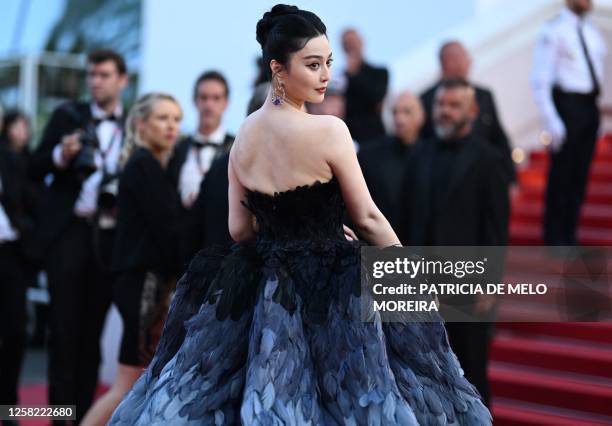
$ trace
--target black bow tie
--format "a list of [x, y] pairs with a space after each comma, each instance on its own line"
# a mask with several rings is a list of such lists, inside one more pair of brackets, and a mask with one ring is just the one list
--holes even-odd
[[211, 147], [216, 148], [220, 147], [220, 145], [209, 141], [207, 141], [193, 140], [194, 145], [195, 147], [200, 149], [206, 147]]
[[103, 117], [94, 118], [93, 121], [95, 125], [96, 126], [105, 121], [118, 122], [120, 118], [116, 115], [114, 114], [110, 114], [110, 115]]

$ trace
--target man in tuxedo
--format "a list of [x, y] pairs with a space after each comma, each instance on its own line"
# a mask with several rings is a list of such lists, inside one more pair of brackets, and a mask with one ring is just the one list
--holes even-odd
[[[512, 158], [509, 140], [499, 120], [493, 95], [491, 91], [481, 86], [474, 85], [477, 108], [476, 118], [473, 124], [473, 131], [480, 134], [482, 139], [497, 149], [503, 158], [503, 165], [508, 181], [512, 183], [516, 180], [515, 167]], [[441, 69], [441, 79], [424, 92], [421, 97], [426, 113], [426, 120], [421, 133], [422, 139], [428, 139], [435, 136], [434, 126], [432, 113], [433, 113], [434, 98], [441, 81], [448, 79], [461, 79], [468, 80], [471, 64], [471, 58], [465, 47], [459, 41], [448, 41], [441, 46], [439, 53], [439, 58]]]
[[199, 121], [197, 131], [193, 134], [181, 140], [176, 147], [168, 168], [171, 178], [177, 184], [183, 207], [187, 210], [191, 208], [198, 195], [201, 184], [209, 170], [213, 161], [225, 152], [229, 152], [235, 137], [228, 133], [222, 125], [223, 115], [228, 105], [229, 97], [229, 87], [227, 81], [223, 75], [216, 71], [206, 71], [199, 76], [194, 86], [193, 99], [198, 112]]
[[22, 270], [23, 256], [21, 244], [29, 230], [25, 212], [26, 200], [25, 171], [15, 153], [10, 150], [5, 144], [0, 144], [0, 404], [16, 405], [18, 401], [18, 382], [26, 339], [25, 325], [27, 321], [25, 301], [26, 287]]
[[[212, 162], [210, 169], [201, 184], [199, 193], [192, 207], [187, 214], [187, 219], [184, 228], [184, 236], [181, 243], [181, 259], [187, 263], [197, 251], [205, 247], [215, 245], [224, 246], [232, 243], [228, 227], [229, 206], [228, 197], [229, 182], [228, 177], [229, 152], [224, 152]], [[260, 83], [255, 89], [248, 104], [247, 116], [261, 108], [266, 100], [271, 86], [267, 83]]]
[[[507, 180], [500, 165], [503, 161], [499, 153], [477, 132], [473, 131], [473, 123], [477, 115], [474, 89], [464, 80], [454, 79], [441, 82], [434, 97], [433, 120], [436, 135], [432, 140], [418, 145], [408, 170], [402, 198], [402, 224], [400, 238], [405, 244], [420, 246], [505, 246], [508, 240], [509, 201]], [[446, 323], [450, 343], [459, 359], [469, 381], [476, 386], [486, 403], [490, 400], [487, 376], [488, 351], [492, 329], [491, 319], [495, 300], [485, 295], [477, 295], [467, 302], [471, 314], [482, 321], [471, 323]]]
[[100, 356], [99, 340], [105, 317], [111, 298], [112, 283], [109, 271], [104, 268], [102, 260], [110, 258], [112, 223], [100, 216], [98, 200], [108, 177], [117, 173], [123, 138], [123, 108], [120, 97], [128, 82], [125, 62], [121, 55], [109, 49], [97, 49], [87, 56], [87, 83], [91, 98], [91, 102], [69, 102], [58, 107], [53, 113], [44, 131], [40, 145], [32, 156], [30, 171], [35, 179], [52, 181], [41, 198], [34, 247], [45, 260], [50, 293], [49, 404], [76, 404], [76, 416], [78, 422], [90, 406], [96, 389]]
[[[179, 142], [176, 147], [168, 168], [172, 180], [177, 186], [181, 199], [183, 210], [184, 225], [180, 247], [180, 256], [182, 263], [187, 263], [197, 251], [207, 245], [225, 243], [229, 234], [227, 230], [227, 215], [223, 216], [227, 209], [227, 167], [219, 166], [212, 168], [213, 163], [217, 164], [218, 159], [228, 154], [235, 137], [227, 132], [222, 124], [223, 115], [228, 105], [229, 97], [229, 86], [224, 76], [217, 71], [206, 71], [199, 76], [194, 86], [193, 97], [199, 118], [197, 131]], [[216, 185], [206, 185], [210, 173], [215, 176]], [[202, 189], [204, 193], [199, 196]]]
[[186, 219], [184, 225], [184, 235], [180, 244], [180, 258], [184, 265], [200, 250], [209, 246], [227, 246], [232, 242], [228, 226], [229, 211], [228, 206], [228, 192], [229, 184], [228, 175], [229, 153], [224, 153], [213, 161], [205, 179], [202, 180], [201, 186], [197, 197], [191, 208], [186, 213]]
[[386, 68], [375, 67], [365, 61], [363, 50], [363, 41], [356, 29], [346, 29], [342, 35], [342, 45], [347, 57], [346, 70], [347, 86], [345, 94], [346, 104], [346, 122], [352, 136], [356, 140], [360, 142], [375, 139], [384, 136], [385, 132], [381, 116], [382, 104], [387, 91], [389, 75]]
[[359, 151], [358, 157], [363, 174], [373, 199], [381, 211], [389, 221], [393, 229], [397, 230], [400, 222], [399, 204], [403, 179], [421, 128], [424, 122], [424, 112], [419, 98], [406, 91], [399, 94], [394, 102], [393, 107], [394, 134], [385, 137], [375, 143], [366, 143], [365, 148]]

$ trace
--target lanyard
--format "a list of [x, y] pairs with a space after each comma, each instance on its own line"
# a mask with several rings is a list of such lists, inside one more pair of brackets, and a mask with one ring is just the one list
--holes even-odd
[[102, 150], [100, 145], [99, 152], [102, 159], [102, 168], [103, 174], [107, 174], [108, 169], [106, 160], [116, 142], [120, 137], [121, 130], [117, 125], [112, 134], [111, 139], [106, 149]]
[[213, 146], [212, 142], [211, 144], [203, 147], [195, 146], [192, 147], [193, 151], [196, 161], [197, 166], [201, 177], [205, 175], [207, 171], [204, 167], [202, 163], [201, 155], [203, 150], [206, 148], [212, 148], [215, 152], [213, 156], [215, 155], [218, 148], [218, 147]]

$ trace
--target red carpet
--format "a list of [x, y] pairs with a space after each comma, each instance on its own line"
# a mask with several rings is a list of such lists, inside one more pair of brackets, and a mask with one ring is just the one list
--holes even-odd
[[[496, 425], [534, 425], [567, 426], [612, 424], [612, 323], [499, 323], [491, 354], [492, 361], [489, 369], [493, 398], [493, 412]], [[612, 245], [612, 134], [598, 143], [580, 223], [579, 242], [584, 245]], [[543, 204], [548, 156], [544, 151], [530, 154], [528, 167], [519, 172], [519, 192], [512, 202], [511, 245], [540, 245]], [[503, 310], [499, 318], [503, 321]]]
[[[612, 425], [612, 324], [594, 323], [498, 323], [498, 334], [493, 343], [490, 373], [493, 397], [493, 411], [496, 425], [503, 426], [509, 425], [526, 426], [545, 425], [549, 426]], [[600, 141], [593, 166], [579, 232], [580, 243], [586, 245], [612, 245], [612, 135]], [[547, 155], [543, 152], [531, 153], [529, 167], [519, 172], [520, 191], [513, 201], [513, 212], [511, 222], [511, 244], [516, 245], [538, 245], [542, 243], [540, 235]], [[46, 387], [42, 385], [21, 387], [21, 400], [23, 404], [46, 404]], [[46, 425], [47, 421], [30, 420], [21, 422], [23, 426]], [[518, 259], [522, 262], [538, 262], [538, 259]], [[503, 320], [503, 310], [499, 316]]]
[[[20, 405], [47, 405], [47, 388], [46, 384], [38, 384], [36, 385], [31, 385], [21, 386], [19, 394], [20, 401]], [[29, 419], [21, 418], [19, 420], [21, 426], [46, 426], [51, 424], [50, 421], [43, 419]], [[96, 394], [96, 398], [97, 398], [107, 391], [108, 387], [103, 385], [99, 385]]]

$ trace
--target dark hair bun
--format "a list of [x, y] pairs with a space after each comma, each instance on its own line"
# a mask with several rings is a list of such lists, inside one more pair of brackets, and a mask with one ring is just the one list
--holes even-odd
[[256, 38], [261, 46], [264, 66], [268, 65], [272, 58], [283, 64], [287, 62], [290, 54], [303, 48], [307, 41], [315, 37], [326, 34], [326, 28], [322, 21], [313, 13], [291, 5], [277, 4], [260, 19], [256, 27]]
[[299, 14], [299, 8], [293, 5], [277, 4], [269, 11], [264, 13], [263, 17], [258, 21], [256, 29], [256, 38], [263, 49], [265, 46], [268, 34], [277, 21], [276, 18], [284, 15], [295, 14]]

